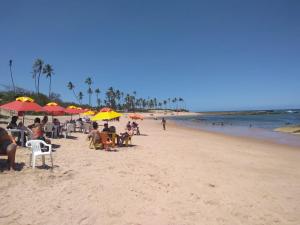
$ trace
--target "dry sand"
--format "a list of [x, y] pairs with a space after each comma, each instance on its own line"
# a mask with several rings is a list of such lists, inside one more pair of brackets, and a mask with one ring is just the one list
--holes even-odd
[[[159, 120], [145, 120], [140, 122], [142, 136], [134, 136], [132, 147], [117, 148], [116, 152], [89, 149], [85, 134], [73, 133], [74, 139], [52, 139], [53, 144], [60, 145], [54, 154], [54, 169], [37, 168], [34, 172], [28, 165], [28, 150], [19, 147], [16, 160], [21, 171], [13, 172], [8, 171], [0, 172], [0, 224], [35, 224], [46, 225], [50, 224], [71, 225], [75, 224], [82, 225], [92, 224], [109, 225], [195, 225], [201, 224], [210, 225], [233, 225], [237, 224], [248, 225], [300, 225], [300, 149], [251, 139], [239, 138], [182, 128], [168, 123], [167, 131], [163, 131]], [[118, 126], [118, 131], [122, 130], [127, 120], [123, 119], [120, 123], [110, 123]]]

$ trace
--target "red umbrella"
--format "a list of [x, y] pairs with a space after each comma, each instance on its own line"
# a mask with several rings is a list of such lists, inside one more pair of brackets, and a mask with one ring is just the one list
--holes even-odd
[[77, 114], [82, 113], [80, 112], [82, 111], [75, 106], [72, 105], [68, 106], [65, 110], [66, 113], [71, 114]]
[[108, 112], [113, 111], [111, 108], [105, 107], [101, 109], [100, 112]]
[[77, 107], [77, 109], [78, 109], [80, 113], [84, 113], [85, 111], [85, 109], [80, 108], [82, 107]]
[[[0, 106], [0, 108], [8, 110], [17, 111], [18, 113], [18, 115], [23, 115], [23, 124], [24, 122], [24, 114], [23, 112], [27, 111], [31, 111], [40, 112], [44, 111], [43, 107], [34, 102], [34, 100], [28, 97], [19, 97], [14, 101]], [[20, 113], [21, 112], [23, 113]]]
[[0, 106], [0, 108], [8, 110], [16, 111], [20, 112], [31, 111], [40, 112], [45, 110], [41, 107], [41, 106], [34, 102], [34, 100], [28, 97], [19, 97], [14, 101]]
[[58, 103], [52, 102], [49, 103], [45, 106], [43, 108], [46, 112], [50, 113], [50, 114], [55, 116], [62, 115], [65, 113], [65, 109], [57, 104]]

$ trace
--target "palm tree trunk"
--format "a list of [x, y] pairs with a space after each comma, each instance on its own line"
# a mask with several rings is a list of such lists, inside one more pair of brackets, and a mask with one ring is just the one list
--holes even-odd
[[36, 76], [34, 77], [35, 81], [35, 90], [37, 94], [37, 80]]
[[51, 80], [52, 80], [50, 75], [49, 88], [49, 98], [50, 100], [51, 92]]
[[38, 76], [37, 90], [38, 95], [39, 93], [39, 84], [41, 72], [40, 72]]
[[76, 94], [73, 88], [72, 90], [76, 100], [79, 102], [79, 99], [78, 99]]
[[10, 73], [13, 87], [14, 91], [14, 93], [16, 93], [15, 84], [14, 83], [12, 71], [11, 64], [10, 66]]

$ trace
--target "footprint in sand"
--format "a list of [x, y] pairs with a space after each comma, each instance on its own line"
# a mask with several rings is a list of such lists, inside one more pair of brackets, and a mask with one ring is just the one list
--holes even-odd
[[83, 217], [83, 218], [79, 220], [78, 224], [81, 225], [88, 225], [89, 224], [88, 221], [88, 217]]

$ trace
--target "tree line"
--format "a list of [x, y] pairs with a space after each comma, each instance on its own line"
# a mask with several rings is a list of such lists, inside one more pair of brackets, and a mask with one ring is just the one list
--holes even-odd
[[[182, 97], [176, 97], [160, 100], [156, 98], [149, 98], [138, 97], [136, 90], [131, 93], [124, 93], [123, 91], [110, 87], [104, 92], [104, 96], [101, 100], [100, 95], [101, 92], [99, 87], [94, 89], [92, 87], [94, 83], [91, 77], [87, 77], [84, 82], [87, 86], [86, 92], [88, 96], [88, 105], [93, 108], [92, 101], [92, 97], [95, 93], [96, 99], [96, 107], [101, 107], [106, 106], [118, 110], [132, 111], [139, 110], [159, 109], [182, 110], [186, 110], [186, 106], [185, 101]], [[42, 59], [38, 58], [33, 62], [32, 71], [32, 77], [34, 81], [35, 93], [38, 96], [40, 96], [40, 79], [43, 74], [49, 81], [48, 96], [49, 100], [58, 100], [59, 98], [56, 93], [52, 93], [52, 77], [54, 74], [54, 70], [52, 65], [44, 63]], [[70, 81], [67, 84], [67, 88], [72, 92], [74, 97], [76, 101], [79, 105], [83, 105], [84, 92], [79, 90], [77, 94], [75, 90], [75, 84]], [[12, 71], [13, 61], [9, 60], [10, 75], [13, 89], [14, 93], [18, 92], [18, 91], [13, 78], [13, 69]]]
[[[95, 92], [97, 108], [105, 106], [110, 107], [117, 110], [122, 110], [133, 111], [138, 110], [161, 109], [182, 110], [186, 110], [185, 102], [183, 98], [181, 97], [168, 98], [164, 100], [160, 100], [156, 98], [149, 98], [151, 97], [146, 98], [138, 97], [136, 90], [131, 93], [125, 93], [118, 89], [114, 89], [113, 87], [109, 87], [104, 93], [103, 99], [100, 98], [100, 94], [101, 92], [99, 88], [92, 89], [93, 81], [91, 77], [87, 77], [84, 84], [87, 84], [87, 93], [89, 101], [89, 106], [93, 107], [91, 103], [92, 96]], [[75, 84], [70, 81], [67, 84], [68, 89], [72, 92], [75, 99], [81, 105], [84, 95], [82, 91], [76, 93], [75, 88]]]

